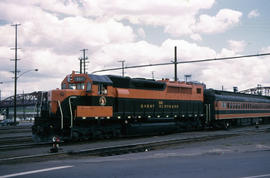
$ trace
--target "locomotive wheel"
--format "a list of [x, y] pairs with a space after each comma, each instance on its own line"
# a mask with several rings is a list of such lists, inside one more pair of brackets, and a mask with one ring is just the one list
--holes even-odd
[[72, 140], [77, 141], [81, 140], [80, 139], [80, 133], [76, 131], [73, 131], [72, 134]]

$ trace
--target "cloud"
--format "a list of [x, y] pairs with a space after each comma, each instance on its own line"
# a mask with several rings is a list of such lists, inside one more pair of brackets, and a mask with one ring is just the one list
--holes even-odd
[[118, 20], [128, 20], [131, 24], [163, 27], [165, 32], [171, 35], [176, 36], [190, 35], [197, 40], [199, 39], [197, 34], [206, 33], [219, 33], [227, 30], [239, 22], [242, 15], [241, 12], [229, 9], [221, 9], [216, 16], [211, 16], [204, 14], [199, 16], [199, 19], [197, 19], [200, 10], [209, 9], [215, 4], [215, 0], [204, 0], [203, 2], [199, 0], [170, 0], [166, 1], [160, 0], [150, 0], [146, 1], [142, 0], [133, 1], [117, 0], [114, 1], [104, 0], [98, 1], [86, 1], [83, 5], [87, 11], [83, 12], [87, 15], [97, 17], [111, 17]]
[[201, 14], [198, 21], [195, 25], [194, 23], [193, 29], [195, 32], [202, 33], [210, 34], [211, 33], [219, 33], [223, 32], [227, 30], [233, 26], [239, 23], [241, 18], [242, 14], [241, 12], [228, 9], [220, 9], [216, 16], [202, 15]]
[[[32, 7], [38, 7], [43, 10], [46, 11], [53, 13], [56, 15], [64, 15], [62, 16], [69, 15], [75, 15], [73, 16], [81, 15], [82, 13], [80, 5], [81, 4], [80, 1], [74, 0], [48, 0], [44, 1], [34, 0], [11, 0], [13, 1], [6, 0], [2, 0], [2, 3], [9, 5], [17, 5], [25, 8], [28, 9]], [[29, 14], [24, 14], [27, 15]]]
[[118, 0], [112, 1], [106, 0], [102, 0], [96, 2], [88, 1], [84, 3], [84, 7], [89, 10], [84, 13], [91, 16], [100, 17], [112, 17], [118, 20], [128, 20], [130, 23], [138, 25], [156, 26], [163, 27], [165, 32], [171, 35], [176, 36], [189, 35], [193, 33], [191, 28], [196, 22], [196, 16], [200, 10], [206, 9], [210, 9], [214, 4], [215, 0], [204, 0], [203, 2], [199, 0], [170, 0], [166, 1], [160, 0], [150, 0], [146, 1], [142, 0], [132, 1]]
[[137, 32], [140, 37], [144, 39], [146, 37], [145, 30], [144, 32], [143, 28], [139, 28]]
[[250, 11], [248, 15], [248, 18], [255, 18], [259, 16], [260, 14], [257, 9]]
[[[240, 22], [242, 13], [238, 11], [227, 9], [222, 9], [212, 16], [208, 15], [206, 11], [213, 7], [215, 0], [167, 0], [139, 0], [135, 1], [117, 0], [113, 1], [105, 0], [92, 1], [76, 0], [49, 0], [45, 1], [33, 0], [1, 0], [0, 5], [0, 18], [10, 24], [0, 25], [0, 81], [12, 81], [2, 85], [2, 96], [12, 95], [13, 88], [12, 75], [9, 71], [14, 70], [14, 63], [8, 60], [14, 57], [14, 52], [9, 49], [14, 46], [14, 28], [9, 25], [18, 22], [22, 24], [18, 29], [18, 45], [22, 48], [18, 52], [18, 58], [22, 59], [18, 63], [18, 67], [22, 72], [30, 69], [39, 68], [38, 72], [25, 74], [18, 82], [18, 91], [30, 92], [34, 90], [47, 90], [59, 87], [63, 78], [73, 70], [79, 70], [79, 63], [78, 59], [81, 55], [80, 49], [87, 48], [87, 55], [89, 59], [89, 72], [101, 69], [122, 66], [117, 60], [125, 60], [127, 66], [168, 62], [172, 61], [174, 57], [174, 46], [178, 46], [178, 60], [182, 61], [235, 55], [242, 52], [245, 48], [245, 41], [228, 40], [228, 46], [217, 51], [207, 46], [197, 44], [198, 40], [201, 44], [203, 34], [210, 34], [222, 33], [232, 28]], [[192, 74], [193, 79], [206, 83], [208, 87], [218, 88], [222, 85], [228, 88], [240, 83], [242, 88], [255, 85], [259, 81], [266, 81], [259, 74], [256, 68], [260, 69], [264, 76], [269, 76], [269, 72], [263, 63], [263, 58], [257, 58], [254, 63], [246, 61], [232, 62], [221, 62], [190, 64], [179, 64], [178, 77], [183, 80], [184, 74]], [[173, 78], [173, 65], [126, 70], [126, 75], [133, 77], [142, 77], [151, 78], [151, 73], [155, 70], [155, 78]], [[168, 37], [159, 44], [155, 44], [148, 40], [149, 31], [145, 31], [147, 27], [156, 28], [162, 28]], [[251, 78], [248, 82], [242, 83], [246, 76]], [[120, 75], [121, 71], [107, 73]], [[189, 37], [195, 41], [191, 42], [184, 37]], [[266, 46], [263, 51], [270, 50]], [[177, 40], [180, 37], [187, 40]]]
[[198, 34], [193, 34], [189, 37], [195, 41], [201, 41], [202, 39], [200, 35]]
[[[135, 65], [146, 64], [165, 63], [170, 62], [174, 60], [174, 46], [178, 46], [178, 58], [180, 61], [201, 59], [206, 58], [213, 58], [216, 56], [216, 52], [212, 49], [204, 46], [200, 46], [194, 43], [191, 43], [184, 40], [178, 40], [166, 39], [160, 46], [151, 44], [145, 41], [139, 41], [135, 43], [127, 43], [106, 45], [90, 57], [91, 59], [95, 59], [95, 61], [89, 63], [92, 67], [93, 71], [99, 70], [103, 68], [107, 68], [120, 67], [121, 65], [117, 60], [125, 60], [127, 66], [131, 66]], [[161, 78], [172, 78], [173, 74], [173, 65], [166, 66], [143, 68], [139, 68], [140, 73], [137, 69], [132, 69], [126, 70], [126, 75], [133, 77], [146, 77], [151, 78], [151, 71], [155, 71], [155, 77], [160, 79]], [[184, 64], [185, 67], [180, 66], [179, 78], [183, 78], [183, 75], [192, 71], [198, 71], [193, 75], [198, 77], [201, 70], [204, 65], [195, 65], [198, 67], [194, 68], [188, 64]], [[110, 71], [101, 74], [120, 74], [119, 70], [118, 72]], [[102, 59], [106, 61], [106, 66], [104, 67], [103, 61], [98, 59]]]
[[266, 47], [265, 47], [261, 49], [261, 53], [270, 53], [270, 46]]
[[[113, 19], [107, 19], [109, 18], [94, 20], [94, 19], [77, 16], [73, 17], [71, 16], [60, 19], [52, 14], [42, 10], [41, 8], [34, 6], [28, 7], [23, 7], [12, 4], [0, 4], [0, 8], [1, 6], [5, 9], [13, 9], [18, 13], [14, 13], [7, 11], [1, 11], [0, 14], [6, 19], [10, 21], [18, 21], [22, 24], [19, 28], [19, 44], [22, 46], [31, 46], [38, 49], [43, 48], [50, 48], [58, 53], [66, 53], [73, 54], [83, 48], [97, 48], [103, 45], [111, 43], [118, 43], [132, 41], [136, 38], [132, 28], [121, 23]], [[2, 44], [8, 40], [11, 45], [12, 43], [10, 39], [14, 38], [14, 32], [12, 33], [13, 28], [7, 25], [0, 27], [0, 32], [4, 35]], [[34, 17], [28, 15], [26, 14], [34, 14]]]
[[246, 42], [242, 40], [242, 41], [229, 40], [228, 42], [229, 46], [230, 49], [236, 53], [243, 52], [245, 48], [247, 45], [247, 43]]

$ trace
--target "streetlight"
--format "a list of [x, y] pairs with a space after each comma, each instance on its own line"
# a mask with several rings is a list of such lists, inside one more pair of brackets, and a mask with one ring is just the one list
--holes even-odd
[[[17, 100], [16, 102], [17, 98], [16, 100], [17, 90], [17, 85], [15, 84], [14, 99], [14, 123], [16, 126], [17, 109], [16, 111], [17, 104]], [[14, 81], [16, 82], [14, 83], [17, 83], [17, 79], [19, 78], [26, 73], [33, 71], [38, 71], [38, 69], [31, 69], [33, 70], [28, 70], [24, 72], [18, 76], [15, 75]]]
[[38, 71], [38, 69], [30, 69], [32, 70], [28, 70], [24, 72], [17, 77], [17, 80], [19, 78], [26, 73], [33, 71]]

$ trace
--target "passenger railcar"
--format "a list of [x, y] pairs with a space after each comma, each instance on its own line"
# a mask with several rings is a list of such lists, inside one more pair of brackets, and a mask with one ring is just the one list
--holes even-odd
[[221, 91], [209, 89], [210, 90], [205, 90], [204, 96], [205, 102], [205, 113], [206, 121], [210, 125], [214, 127], [219, 127], [227, 128], [233, 125], [257, 124], [264, 121], [269, 121], [265, 119], [270, 117], [270, 98], [265, 96], [252, 95], [248, 94], [237, 93], [233, 92]]

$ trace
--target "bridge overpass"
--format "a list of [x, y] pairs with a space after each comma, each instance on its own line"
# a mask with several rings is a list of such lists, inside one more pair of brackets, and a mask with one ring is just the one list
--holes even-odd
[[240, 91], [240, 93], [250, 94], [261, 95], [266, 96], [270, 96], [270, 86], [266, 87], [268, 86], [263, 86], [259, 84], [258, 83], [257, 87], [252, 88]]
[[[36, 92], [22, 94], [18, 94], [16, 97], [17, 109], [16, 115], [17, 113], [17, 118], [22, 119], [30, 118], [34, 118], [36, 116], [40, 113], [40, 109], [42, 105], [42, 100], [45, 98], [46, 92], [40, 91], [34, 91]], [[6, 119], [12, 119], [14, 116], [14, 96], [10, 96], [10, 97], [3, 99], [5, 100], [0, 101], [0, 114], [5, 116]]]

